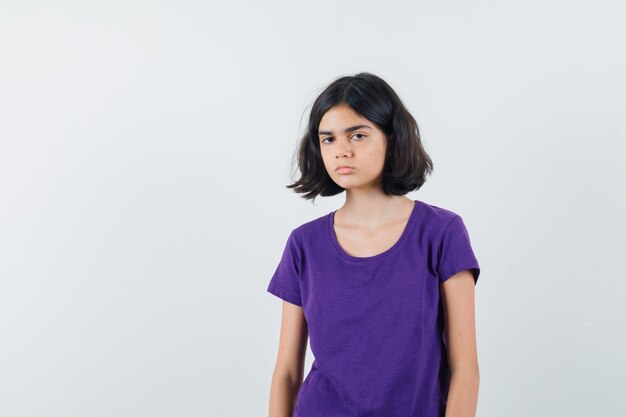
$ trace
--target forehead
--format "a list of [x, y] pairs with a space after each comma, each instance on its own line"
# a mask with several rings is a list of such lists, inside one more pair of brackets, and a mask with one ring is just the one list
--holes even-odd
[[342, 104], [334, 106], [327, 111], [320, 120], [319, 130], [327, 130], [338, 129], [353, 123], [356, 122], [367, 125], [373, 125], [367, 119], [360, 115], [348, 105], [342, 103]]

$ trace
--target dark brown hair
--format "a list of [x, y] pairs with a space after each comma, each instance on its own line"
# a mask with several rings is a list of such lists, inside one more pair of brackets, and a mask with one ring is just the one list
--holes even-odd
[[326, 170], [321, 155], [318, 131], [319, 124], [324, 114], [332, 107], [344, 103], [350, 106], [354, 111], [374, 124], [384, 133], [388, 141], [382, 176], [382, 186], [384, 194], [393, 195], [402, 195], [420, 188], [426, 182], [426, 176], [432, 172], [434, 165], [422, 146], [418, 126], [414, 118], [408, 111], [395, 91], [382, 78], [370, 73], [362, 72], [353, 76], [345, 76], [338, 78], [322, 91], [313, 103], [306, 131], [300, 141], [297, 152], [297, 163], [302, 176], [296, 182], [286, 186], [298, 193], [303, 193], [305, 199], [315, 199], [318, 195], [325, 196], [337, 195], [345, 190], [331, 179]]

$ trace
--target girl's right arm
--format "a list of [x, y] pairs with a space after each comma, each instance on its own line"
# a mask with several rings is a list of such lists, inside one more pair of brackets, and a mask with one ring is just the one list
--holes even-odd
[[278, 355], [271, 382], [269, 405], [269, 417], [292, 417], [293, 411], [295, 407], [298, 393], [303, 381], [305, 359], [308, 340], [308, 326], [301, 307], [283, 300], [281, 324]]

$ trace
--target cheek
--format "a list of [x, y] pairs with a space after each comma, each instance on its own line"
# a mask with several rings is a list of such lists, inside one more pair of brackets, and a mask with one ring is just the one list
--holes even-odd
[[327, 153], [323, 152], [321, 152], [321, 155], [322, 161], [325, 167], [329, 167], [328, 166], [331, 161], [331, 159], [330, 157]]
[[374, 166], [380, 166], [384, 164], [385, 156], [385, 149], [380, 149], [376, 150], [373, 150], [367, 153], [368, 160], [371, 165]]

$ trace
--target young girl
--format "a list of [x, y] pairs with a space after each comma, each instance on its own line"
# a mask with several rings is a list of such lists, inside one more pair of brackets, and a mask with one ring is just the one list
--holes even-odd
[[[266, 290], [283, 300], [279, 350], [271, 385], [269, 411], [270, 417], [437, 417], [474, 417], [478, 396], [479, 374], [475, 335], [474, 290], [480, 271], [464, 222], [457, 213], [404, 195], [420, 188], [434, 166], [422, 146], [417, 124], [394, 91], [383, 79], [369, 73], [340, 77], [327, 87], [313, 103], [307, 130], [297, 150], [301, 179], [288, 186], [308, 199], [345, 193], [345, 202], [341, 208], [294, 228], [289, 235], [280, 261]], [[308, 336], [315, 360], [302, 383]]]

